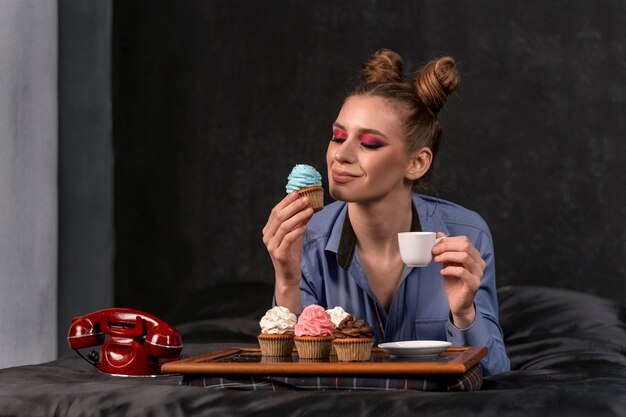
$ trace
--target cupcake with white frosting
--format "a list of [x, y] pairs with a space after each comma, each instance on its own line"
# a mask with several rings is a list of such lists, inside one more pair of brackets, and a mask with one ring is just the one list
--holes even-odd
[[[349, 315], [343, 308], [339, 306], [335, 306], [335, 307], [331, 309], [327, 309], [326, 312], [330, 317], [331, 320], [336, 328], [341, 322], [341, 321]], [[333, 344], [330, 354], [332, 356], [336, 355], [336, 350]]]
[[257, 337], [261, 350], [262, 355], [267, 356], [288, 356], [292, 354], [294, 343], [294, 332], [297, 321], [296, 315], [285, 307], [280, 306], [276, 306], [267, 311], [260, 321], [261, 334]]
[[329, 310], [328, 308], [325, 313], [329, 314], [331, 320], [335, 325], [336, 328], [341, 322], [344, 319], [350, 314], [342, 308], [343, 307], [337, 306]]

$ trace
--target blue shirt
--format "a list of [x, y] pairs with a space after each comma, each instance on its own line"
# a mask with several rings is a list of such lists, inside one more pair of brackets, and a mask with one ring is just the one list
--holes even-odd
[[450, 309], [440, 273], [441, 264], [432, 262], [426, 267], [420, 268], [405, 267], [400, 284], [387, 313], [371, 290], [361, 263], [354, 233], [347, 215], [347, 202], [334, 202], [314, 215], [308, 224], [301, 263], [302, 274], [301, 285], [302, 307], [316, 303], [326, 308], [341, 307], [374, 327], [376, 342], [411, 340], [448, 340], [455, 346], [486, 346], [489, 352], [480, 362], [487, 375], [510, 370], [510, 362], [505, 350], [502, 332], [498, 322], [498, 304], [495, 283], [495, 266], [491, 234], [485, 222], [477, 213], [440, 199], [414, 194], [412, 230], [442, 232], [449, 236], [463, 235], [468, 237], [480, 253], [486, 264], [480, 287], [475, 297], [476, 318], [469, 328], [461, 330], [455, 327], [450, 320]]

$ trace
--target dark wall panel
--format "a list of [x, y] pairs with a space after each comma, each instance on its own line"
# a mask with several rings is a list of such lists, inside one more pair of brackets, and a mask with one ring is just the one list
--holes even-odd
[[114, 273], [113, 166], [111, 86], [111, 31], [113, 6], [111, 1], [85, 2], [81, 0], [59, 0], [58, 5], [59, 33], [58, 99], [59, 113], [58, 188], [59, 201], [58, 305], [58, 355], [62, 356], [70, 351], [66, 338], [71, 318], [113, 305], [114, 292]]
[[[271, 207], [283, 197], [285, 179], [293, 163], [308, 162], [324, 170], [324, 155], [332, 123], [362, 61], [379, 46], [395, 49], [405, 57], [407, 71], [435, 56], [449, 54], [456, 58], [462, 71], [462, 85], [443, 112], [444, 142], [435, 185], [439, 195], [481, 212], [491, 226], [495, 241], [499, 284], [542, 284], [599, 293], [625, 302], [626, 267], [619, 260], [626, 257], [625, 143], [623, 137], [626, 102], [626, 3], [622, 1], [489, 2], [485, 1], [312, 2], [244, 1], [198, 2], [114, 2], [113, 48], [116, 262], [116, 301], [174, 319], [182, 304], [192, 310], [204, 301], [196, 295], [226, 282], [273, 282], [271, 263], [261, 241], [261, 231]], [[270, 302], [270, 293], [259, 293], [260, 302]]]

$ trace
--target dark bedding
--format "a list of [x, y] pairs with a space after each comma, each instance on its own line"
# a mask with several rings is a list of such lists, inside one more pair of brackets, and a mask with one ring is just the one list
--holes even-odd
[[[605, 299], [573, 291], [538, 287], [507, 287], [499, 290], [501, 321], [512, 366], [511, 372], [484, 378], [482, 390], [474, 392], [366, 391], [298, 391], [264, 392], [209, 389], [179, 385], [181, 376], [153, 378], [120, 378], [103, 374], [77, 356], [70, 356], [48, 363], [0, 370], [0, 416], [127, 416], [140, 415], [163, 416], [257, 416], [268, 415], [323, 416], [327, 415], [392, 416], [408, 415], [435, 416], [578, 416], [626, 416], [626, 331], [624, 309]], [[187, 322], [178, 326], [186, 343], [184, 353], [191, 356], [233, 344], [254, 343], [259, 310], [243, 312], [235, 323], [225, 317], [232, 317], [233, 310], [226, 306], [211, 319], [192, 322], [188, 316]]]

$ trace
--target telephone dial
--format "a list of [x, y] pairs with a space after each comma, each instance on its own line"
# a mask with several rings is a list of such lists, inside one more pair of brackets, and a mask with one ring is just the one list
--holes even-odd
[[72, 318], [67, 338], [69, 346], [76, 351], [84, 358], [78, 349], [94, 346], [102, 345], [100, 354], [93, 351], [85, 358], [102, 372], [123, 376], [154, 376], [161, 375], [160, 367], [163, 362], [179, 359], [182, 348], [182, 340], [178, 331], [161, 320], [151, 315], [141, 311], [125, 308], [112, 308], [97, 311], [88, 315]]

